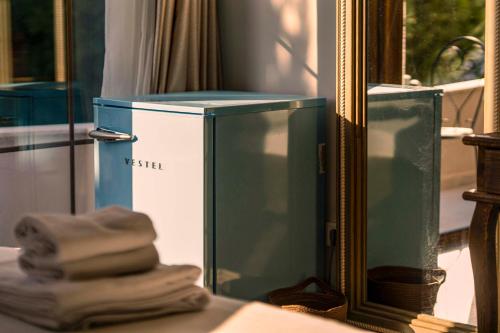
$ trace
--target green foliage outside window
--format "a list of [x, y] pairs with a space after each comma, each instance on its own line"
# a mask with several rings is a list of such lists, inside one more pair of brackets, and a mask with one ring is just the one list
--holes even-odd
[[[406, 0], [406, 65], [405, 72], [415, 79], [419, 80], [424, 85], [430, 85], [432, 65], [440, 50], [445, 46], [447, 42], [457, 37], [466, 35], [476, 37], [484, 42], [485, 19], [485, 0]], [[473, 57], [483, 57], [477, 52], [472, 52]], [[465, 78], [465, 74], [461, 73], [454, 76], [461, 75]]]

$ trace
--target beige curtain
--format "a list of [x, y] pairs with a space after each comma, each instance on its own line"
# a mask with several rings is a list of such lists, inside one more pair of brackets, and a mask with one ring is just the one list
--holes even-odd
[[12, 48], [11, 25], [11, 17], [10, 0], [0, 0], [0, 83], [8, 83], [12, 81], [13, 70], [12, 59]]
[[157, 5], [153, 59], [153, 70], [151, 86], [151, 92], [156, 93], [198, 90], [212, 90], [219, 89], [221, 85], [220, 54], [220, 46], [218, 32], [216, 0], [157, 0]]

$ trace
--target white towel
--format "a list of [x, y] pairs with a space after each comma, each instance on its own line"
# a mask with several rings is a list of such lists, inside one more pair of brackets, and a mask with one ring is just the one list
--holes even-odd
[[140, 274], [81, 281], [53, 280], [42, 282], [24, 275], [17, 265], [17, 251], [0, 248], [0, 311], [32, 323], [52, 329], [76, 329], [96, 325], [140, 319], [171, 313], [200, 310], [209, 303], [209, 292], [193, 285], [202, 271], [195, 266], [185, 265], [172, 266], [160, 265], [154, 270]]
[[24, 251], [19, 261], [21, 268], [26, 272], [36, 278], [55, 278], [78, 279], [101, 277], [148, 270], [153, 268], [159, 263], [158, 254], [153, 244], [156, 234], [152, 223], [147, 215], [116, 206], [112, 206], [92, 213], [76, 216], [57, 214], [34, 214], [25, 216], [15, 227], [15, 236]]
[[140, 248], [151, 244], [156, 237], [152, 222], [148, 216], [142, 213], [136, 212], [117, 206], [112, 206], [91, 213], [75, 216], [63, 214], [34, 214], [25, 216], [15, 227], [15, 236], [21, 247], [39, 256], [51, 257], [59, 261], [72, 261], [110, 253], [115, 253]]
[[56, 279], [79, 280], [102, 277], [113, 276], [129, 273], [134, 273], [143, 272], [152, 269], [158, 265], [159, 259], [155, 246], [151, 244], [145, 247], [124, 252], [108, 254], [67, 262], [59, 262], [55, 261], [51, 258], [41, 257], [24, 252], [19, 256], [19, 264], [22, 270], [34, 278], [39, 279]]

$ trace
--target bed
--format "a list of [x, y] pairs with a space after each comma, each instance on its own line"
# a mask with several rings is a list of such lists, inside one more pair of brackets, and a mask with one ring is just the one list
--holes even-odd
[[[221, 333], [248, 333], [252, 332], [295, 333], [303, 332], [328, 333], [334, 332], [339, 333], [360, 333], [368, 331], [358, 329], [340, 322], [325, 319], [309, 315], [294, 313], [286, 311], [258, 302], [247, 303], [217, 296], [213, 296], [212, 301], [206, 310], [201, 312], [172, 315], [156, 319], [103, 327], [79, 332], [86, 333], [167, 333], [171, 332], [194, 333], [208, 332]], [[0, 331], [12, 333], [46, 333], [53, 332], [20, 321], [10, 317], [0, 314]]]

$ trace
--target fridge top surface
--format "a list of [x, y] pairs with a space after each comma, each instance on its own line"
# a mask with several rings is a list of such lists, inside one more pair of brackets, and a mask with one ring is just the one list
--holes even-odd
[[387, 84], [368, 84], [368, 88], [367, 93], [368, 97], [368, 101], [383, 100], [389, 100], [402, 99], [413, 98], [432, 97], [443, 92], [443, 90], [439, 87], [419, 87], [399, 85]]
[[324, 106], [326, 102], [325, 98], [315, 97], [309, 97], [294, 95], [286, 95], [245, 92], [217, 91], [206, 91], [202, 92], [189, 92], [165, 94], [139, 96], [119, 98], [109, 97], [104, 97], [94, 98], [94, 105], [101, 106], [169, 112], [197, 114], [211, 116], [239, 113], [256, 112]]

